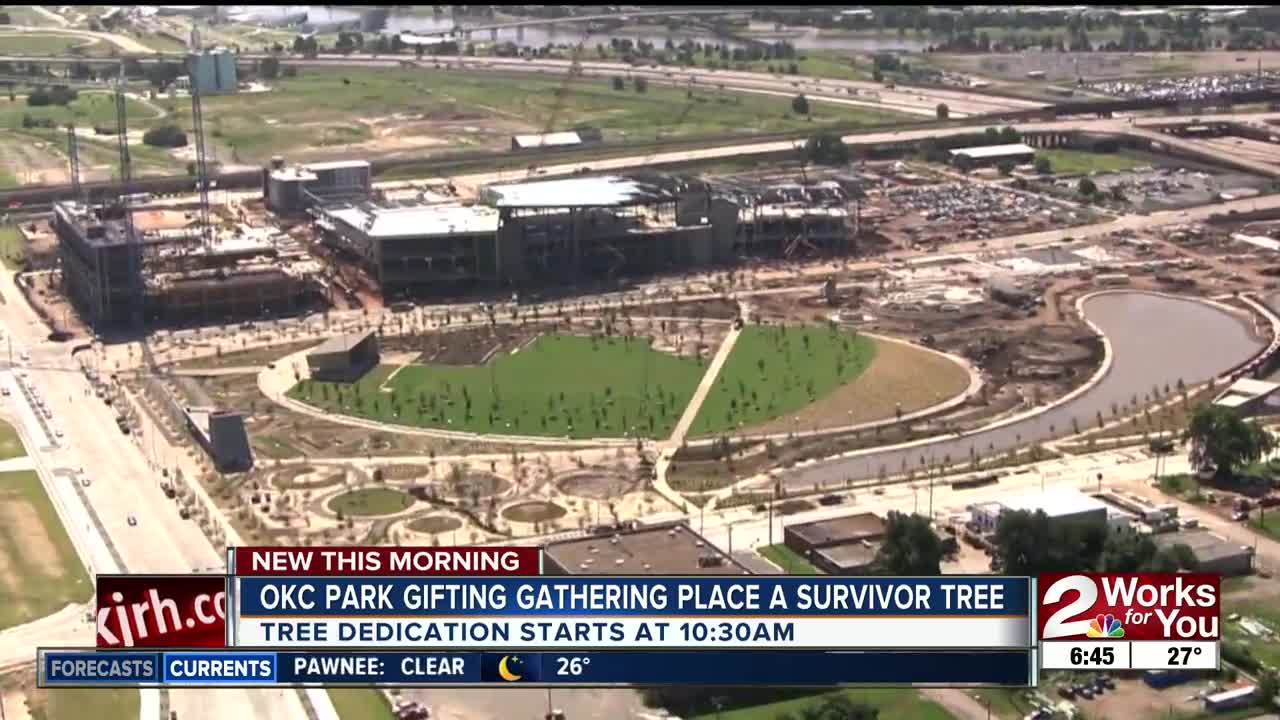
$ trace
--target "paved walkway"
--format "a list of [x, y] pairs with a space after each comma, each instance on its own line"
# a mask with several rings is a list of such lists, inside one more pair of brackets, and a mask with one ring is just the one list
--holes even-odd
[[[730, 327], [717, 351], [672, 433], [666, 441], [659, 444], [659, 455], [655, 470], [654, 489], [677, 507], [684, 507], [685, 503], [684, 498], [667, 483], [667, 475], [674, 455], [684, 442], [685, 438], [722, 368], [742, 332], [742, 328], [735, 324]], [[739, 299], [738, 304], [742, 319], [749, 317], [749, 306]]]

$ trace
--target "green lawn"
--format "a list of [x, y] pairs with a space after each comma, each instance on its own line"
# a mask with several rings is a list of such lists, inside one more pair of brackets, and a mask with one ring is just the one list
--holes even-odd
[[665, 438], [681, 415], [705, 368], [695, 361], [655, 351], [644, 340], [553, 335], [541, 337], [515, 354], [504, 354], [482, 367], [409, 365], [389, 376], [397, 369], [383, 365], [353, 385], [304, 381], [290, 390], [290, 396], [329, 411], [404, 424], [481, 433], [505, 433], [542, 436], [603, 437], [630, 434]]
[[[22, 129], [24, 114], [38, 120], [51, 119], [58, 128], [56, 139], [60, 146], [65, 144], [65, 131], [60, 130], [69, 122], [85, 127], [105, 127], [114, 130], [116, 122], [114, 97], [111, 93], [81, 91], [76, 99], [65, 106], [52, 105], [32, 107], [28, 105], [25, 97], [20, 96], [11, 102], [6, 94], [0, 94], [0, 128]], [[131, 98], [125, 98], [130, 129], [141, 129], [152, 125], [155, 112], [149, 107]], [[114, 135], [103, 135], [103, 139], [114, 143]]]
[[51, 19], [35, 10], [30, 5], [0, 5], [0, 10], [8, 14], [12, 24], [28, 26], [44, 26], [57, 27]]
[[[799, 79], [826, 78], [844, 80], [866, 81], [871, 79], [871, 69], [870, 62], [864, 59], [859, 62], [840, 52], [831, 50], [810, 50], [802, 52], [804, 59], [795, 61], [798, 72], [794, 75]], [[744, 63], [746, 70], [756, 72], [768, 72], [771, 64], [777, 74], [789, 74], [791, 61], [772, 61], [760, 60]], [[733, 63], [733, 70], [738, 70], [739, 63]]]
[[371, 516], [391, 514], [406, 509], [415, 503], [414, 498], [406, 493], [390, 488], [364, 488], [339, 495], [330, 500], [329, 508], [335, 512], [339, 512], [348, 517]]
[[1238, 613], [1243, 617], [1250, 617], [1264, 624], [1274, 632], [1280, 633], [1280, 597], [1275, 596], [1265, 597], [1253, 596], [1244, 600], [1235, 600], [1228, 598], [1223, 607], [1223, 634], [1225, 639], [1247, 646], [1251, 654], [1258, 659], [1273, 666], [1280, 666], [1280, 645], [1246, 633], [1239, 624], [1225, 619], [1232, 613]]
[[[0, 421], [0, 460], [7, 460], [13, 458], [26, 456], [26, 452], [19, 438], [17, 431], [13, 426], [6, 422]], [[0, 228], [0, 238], [3, 238], [3, 228]]]
[[[867, 703], [879, 708], [881, 718], [888, 720], [906, 719], [915, 720], [954, 720], [954, 716], [940, 706], [925, 700], [913, 689], [853, 689], [837, 691], [846, 695], [853, 701]], [[824, 695], [816, 695], [762, 705], [697, 716], [690, 720], [775, 720], [785, 713], [792, 717], [802, 717], [803, 709], [818, 702]]]
[[691, 428], [693, 434], [721, 433], [740, 427], [749, 427], [799, 410], [839, 386], [852, 380], [870, 365], [875, 353], [875, 344], [869, 339], [826, 326], [785, 327], [780, 326], [754, 326], [744, 329]]
[[823, 574], [821, 570], [813, 565], [790, 548], [784, 544], [776, 544], [762, 547], [757, 551], [764, 557], [782, 569], [787, 575], [814, 575]]
[[[241, 161], [259, 160], [284, 152], [367, 140], [371, 133], [357, 118], [418, 117], [418, 122], [399, 128], [397, 136], [421, 135], [449, 141], [455, 151], [460, 145], [506, 142], [514, 126], [537, 132], [552, 120], [556, 130], [580, 123], [604, 129], [608, 141], [734, 132], [751, 133], [815, 127], [827, 123], [868, 125], [893, 122], [905, 117], [894, 113], [814, 103], [812, 119], [791, 112], [791, 98], [721, 92], [713, 85], [696, 85], [690, 98], [686, 89], [651, 83], [645, 93], [611, 89], [610, 78], [576, 78], [559, 97], [564, 77], [559, 74], [511, 73], [470, 73], [432, 69], [432, 58], [421, 59], [425, 69], [331, 69], [303, 68], [297, 77], [273, 80], [273, 91], [208, 98], [204, 103], [205, 125], [219, 144], [228, 146]], [[184, 126], [190, 126], [189, 104], [181, 99], [163, 102], [181, 116]], [[464, 132], [458, 123], [480, 128], [480, 132]], [[488, 120], [501, 121], [498, 127], [485, 127]]]
[[92, 595], [92, 584], [35, 471], [0, 472], [0, 629], [15, 626], [52, 613], [71, 603], [86, 601]]
[[[23, 256], [21, 236], [17, 227], [13, 225], [0, 225], [0, 261], [12, 269]], [[4, 182], [0, 182], [1, 187]]]
[[368, 688], [332, 688], [327, 691], [340, 719], [345, 720], [394, 720], [395, 716], [384, 694], [379, 690]]
[[[96, 720], [138, 720], [140, 709], [140, 694], [136, 688], [55, 688], [38, 690], [27, 696], [31, 720], [82, 720], [88, 713]], [[92, 707], [91, 713], [85, 711]]]
[[0, 49], [7, 55], [46, 56], [72, 54], [72, 48], [78, 48], [75, 54], [85, 55], [100, 54], [95, 52], [103, 43], [97, 39], [71, 35], [23, 33], [19, 34], [3, 33], [3, 26], [0, 26]]
[[1149, 164], [1149, 162], [1123, 152], [1109, 153], [1095, 153], [1086, 151], [1066, 149], [1043, 149], [1037, 151], [1036, 157], [1049, 159], [1053, 173], [1073, 174], [1122, 171]]
[[1271, 508], [1266, 510], [1264, 515], [1255, 514], [1251, 521], [1251, 525], [1255, 529], [1276, 539], [1280, 539], [1280, 508]]

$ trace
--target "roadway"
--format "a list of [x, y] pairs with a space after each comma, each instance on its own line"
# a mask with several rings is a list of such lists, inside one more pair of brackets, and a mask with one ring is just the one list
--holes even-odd
[[[641, 77], [655, 83], [723, 88], [728, 91], [791, 97], [803, 93], [812, 101], [892, 111], [931, 118], [936, 117], [936, 105], [946, 103], [953, 118], [1047, 107], [1046, 103], [985, 94], [976, 91], [903, 86], [891, 89], [875, 82], [816, 78], [769, 73], [672, 66], [637, 66], [610, 60], [580, 60], [578, 67], [582, 77], [609, 78], [614, 76]], [[238, 56], [245, 62], [275, 57], [291, 65], [311, 67], [399, 68], [408, 64], [428, 71], [438, 65], [457, 70], [566, 75], [574, 63], [569, 60], [504, 57], [432, 56], [428, 57], [325, 54], [310, 58], [247, 52]], [[44, 57], [0, 55], [0, 60], [12, 61], [68, 62], [73, 60], [104, 62], [93, 58]], [[59, 33], [82, 34], [140, 47], [144, 46], [122, 35], [58, 29]], [[141, 51], [149, 57], [182, 57], [175, 53], [154, 53], [148, 49]], [[51, 32], [47, 29], [27, 28], [31, 31]]]
[[[180, 519], [176, 504], [162, 493], [159, 474], [149, 466], [139, 447], [116, 429], [113, 410], [93, 397], [88, 380], [80, 373], [66, 371], [78, 367], [70, 355], [70, 345], [44, 341], [46, 331], [13, 285], [12, 276], [5, 270], [0, 278], [7, 301], [0, 309], [0, 325], [13, 341], [14, 358], [26, 350], [30, 355], [25, 384], [39, 389], [54, 417], [43, 424], [21, 392], [11, 392], [5, 403], [7, 411], [18, 420], [29, 452], [59, 514], [91, 572], [184, 573], [224, 566], [224, 555], [210, 543], [195, 522]], [[169, 706], [183, 720], [224, 720], [228, 718], [299, 718], [306, 717], [297, 693], [291, 689], [275, 690], [170, 690]], [[48, 620], [0, 634], [0, 663], [23, 656], [34, 661], [34, 648], [53, 639], [83, 641], [82, 616], [63, 612], [61, 622]], [[143, 717], [159, 718], [155, 691], [144, 691]], [[64, 431], [61, 439], [48, 438], [47, 423]], [[127, 522], [131, 513], [139, 520], [135, 527]], [[35, 632], [44, 640], [28, 645]], [[77, 480], [88, 478], [87, 487]]]

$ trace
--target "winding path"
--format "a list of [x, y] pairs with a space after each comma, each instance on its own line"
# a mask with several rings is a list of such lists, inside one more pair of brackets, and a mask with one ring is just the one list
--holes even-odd
[[904, 461], [908, 469], [920, 471], [922, 456], [926, 464], [941, 463], [949, 456], [952, 464], [967, 461], [971, 449], [983, 457], [1070, 432], [1074, 418], [1083, 430], [1095, 424], [1100, 412], [1106, 421], [1112, 419], [1111, 405], [1126, 406], [1135, 393], [1140, 399], [1154, 387], [1174, 386], [1181, 379], [1188, 387], [1208, 380], [1228, 370], [1265, 348], [1268, 344], [1252, 335], [1242, 313], [1207, 301], [1133, 291], [1096, 293], [1083, 299], [1077, 306], [1104, 339], [1109, 360], [1089, 383], [1055, 404], [966, 435], [930, 439], [887, 448], [873, 448], [796, 468], [782, 475], [789, 487], [811, 487], [814, 483], [837, 484], [847, 479], [868, 479], [878, 476], [882, 465], [888, 474], [901, 473]]

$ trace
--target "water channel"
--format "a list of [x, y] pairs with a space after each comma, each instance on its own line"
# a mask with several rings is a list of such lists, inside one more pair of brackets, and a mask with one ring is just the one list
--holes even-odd
[[1084, 314], [1111, 341], [1112, 366], [1098, 383], [1070, 400], [1037, 415], [988, 430], [939, 439], [913, 447], [872, 450], [856, 456], [822, 462], [790, 470], [782, 476], [787, 485], [801, 490], [819, 482], [826, 484], [878, 477], [882, 466], [889, 475], [900, 474], [904, 460], [909, 468], [919, 473], [923, 457], [926, 465], [944, 462], [948, 455], [952, 463], [966, 462], [972, 450], [984, 458], [1030, 442], [1048, 440], [1053, 428], [1058, 436], [1070, 431], [1073, 418], [1085, 429], [1095, 424], [1099, 412], [1107, 422], [1112, 419], [1112, 404], [1124, 407], [1136, 393], [1140, 400], [1155, 387], [1175, 386], [1180, 378], [1188, 387], [1205, 381], [1237, 365], [1265, 347], [1265, 343], [1251, 334], [1244, 318], [1201, 301], [1137, 292], [1099, 294], [1085, 301]]

